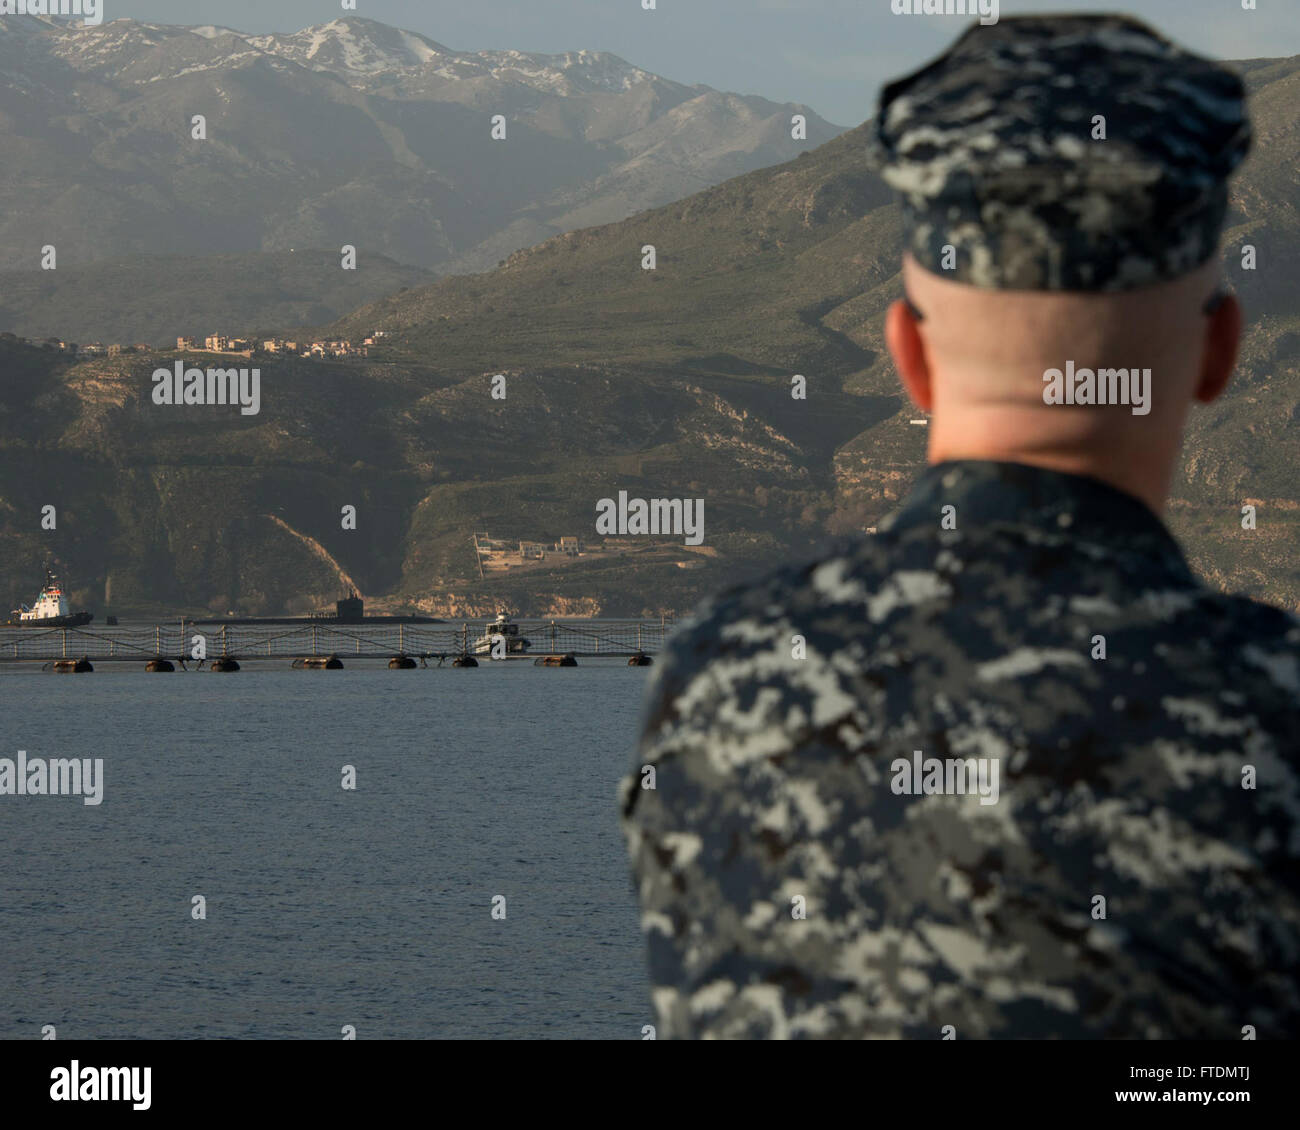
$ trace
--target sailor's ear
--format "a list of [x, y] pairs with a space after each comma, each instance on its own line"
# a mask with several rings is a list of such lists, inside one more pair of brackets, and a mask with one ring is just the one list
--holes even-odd
[[906, 300], [898, 300], [888, 308], [885, 325], [885, 340], [907, 395], [920, 410], [930, 413], [932, 405], [931, 375], [919, 326], [919, 320]]
[[1228, 384], [1235, 366], [1242, 329], [1243, 314], [1236, 295], [1225, 295], [1208, 313], [1201, 368], [1195, 393], [1196, 400], [1208, 404], [1220, 396]]

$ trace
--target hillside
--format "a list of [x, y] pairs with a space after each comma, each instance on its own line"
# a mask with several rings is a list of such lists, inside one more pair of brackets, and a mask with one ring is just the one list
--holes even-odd
[[[490, 614], [499, 601], [531, 613], [582, 607], [626, 614], [679, 610], [713, 586], [739, 561], [770, 559], [795, 541], [830, 489], [829, 454], [886, 409], [874, 399], [830, 394], [783, 434], [763, 423], [778, 412], [772, 393], [748, 382], [609, 367], [598, 371], [510, 370], [508, 400], [492, 402], [487, 375], [467, 380], [415, 366], [279, 360], [262, 364], [262, 412], [247, 418], [228, 406], [165, 410], [149, 401], [150, 373], [177, 356], [102, 358], [73, 365], [46, 351], [0, 341], [0, 363], [9, 376], [0, 399], [0, 544], [5, 597], [23, 600], [47, 558], [59, 564], [82, 604], [119, 611], [305, 611], [333, 601], [345, 584], [303, 541], [314, 538], [371, 599], [388, 594], [391, 605]], [[649, 497], [667, 490], [708, 497], [707, 542], [698, 569], [683, 573], [676, 562], [696, 556], [677, 539], [658, 539], [650, 552], [582, 559], [529, 577], [478, 583], [470, 534], [485, 530], [514, 539], [592, 538], [595, 501], [623, 489]], [[40, 509], [48, 500], [58, 506], [58, 530], [40, 531]], [[341, 529], [342, 506], [357, 507], [357, 530]]]
[[[436, 356], [446, 367], [519, 364], [525, 357], [554, 363], [649, 362], [660, 370], [733, 375], [775, 386], [802, 372], [811, 389], [892, 398], [896, 410], [846, 444], [833, 455], [835, 488], [817, 532], [849, 533], [874, 524], [901, 494], [923, 458], [923, 430], [907, 423], [915, 414], [901, 398], [883, 340], [883, 311], [901, 292], [896, 271], [900, 253], [898, 208], [864, 163], [865, 124], [790, 163], [735, 179], [678, 203], [605, 227], [566, 234], [515, 256], [495, 273], [447, 280], [376, 302], [335, 324], [340, 333], [371, 325], [389, 329], [392, 357]], [[1251, 92], [1256, 146], [1234, 188], [1224, 242], [1225, 275], [1246, 306], [1248, 325], [1235, 382], [1228, 396], [1193, 415], [1169, 521], [1187, 539], [1193, 564], [1216, 583], [1300, 608], [1300, 549], [1294, 468], [1300, 464], [1300, 438], [1291, 426], [1300, 411], [1300, 183], [1300, 133], [1293, 110], [1300, 101], [1300, 59], [1237, 63]], [[1250, 498], [1258, 502], [1267, 526], [1250, 535], [1240, 530], [1240, 507]], [[641, 247], [657, 248], [657, 271], [641, 270]], [[1242, 270], [1242, 245], [1257, 247], [1258, 269]], [[773, 426], [781, 426], [804, 406], [791, 402]]]
[[[171, 357], [102, 360], [69, 368], [46, 354], [0, 344], [10, 381], [0, 402], [0, 545], [10, 599], [25, 596], [47, 553], [56, 555], [93, 605], [109, 581], [114, 605], [266, 611], [336, 596], [340, 583], [302, 543], [311, 537], [374, 598], [453, 615], [488, 612], [498, 603], [523, 613], [682, 611], [708, 590], [872, 525], [893, 505], [923, 463], [924, 433], [900, 395], [880, 337], [883, 309], [898, 292], [899, 218], [887, 192], [865, 169], [861, 128], [787, 163], [747, 174], [663, 208], [547, 241], [485, 274], [444, 280], [372, 303], [329, 327], [338, 336], [387, 328], [387, 351], [359, 367], [281, 361], [264, 368], [262, 415], [246, 419], [225, 408], [180, 414], [148, 404], [148, 373]], [[1195, 566], [1214, 583], [1300, 609], [1300, 439], [1300, 291], [1296, 103], [1300, 59], [1242, 63], [1254, 94], [1258, 144], [1234, 190], [1224, 261], [1251, 319], [1237, 381], [1222, 402], [1194, 415], [1170, 517]], [[677, 540], [479, 579], [471, 534], [549, 542], [569, 534], [592, 539], [595, 502], [622, 489], [637, 497], [705, 497], [707, 553], [692, 553]], [[65, 498], [56, 536], [37, 529], [40, 501]], [[358, 505], [359, 531], [339, 530], [339, 506]], [[1240, 506], [1259, 505], [1259, 531], [1240, 530]], [[1241, 270], [1240, 245], [1259, 248], [1259, 270]], [[808, 400], [790, 399], [791, 375], [807, 377]], [[490, 396], [494, 373], [507, 375], [507, 399]], [[657, 270], [640, 269], [644, 245], [657, 248]]]

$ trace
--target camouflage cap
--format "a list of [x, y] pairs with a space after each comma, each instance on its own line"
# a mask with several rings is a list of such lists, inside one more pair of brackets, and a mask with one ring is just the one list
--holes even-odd
[[1121, 291], [1181, 276], [1214, 255], [1227, 208], [1227, 178], [1245, 156], [1252, 140], [1241, 81], [1235, 72], [1171, 44], [1140, 21], [1123, 15], [1010, 16], [991, 26], [972, 25], [942, 57], [884, 88], [868, 147], [880, 175], [902, 195], [905, 248], [928, 270], [980, 287], [1026, 290]]

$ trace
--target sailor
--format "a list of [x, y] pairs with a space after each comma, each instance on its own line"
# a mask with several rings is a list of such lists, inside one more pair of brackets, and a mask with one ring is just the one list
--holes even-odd
[[[1242, 83], [1230, 70], [1180, 49], [1131, 17], [1013, 17], [970, 29], [937, 61], [884, 89], [869, 146], [876, 168], [902, 198], [904, 297], [887, 310], [886, 339], [908, 395], [930, 418], [928, 462], [900, 507], [868, 541], [709, 600], [670, 642], [650, 690], [642, 741], [620, 799], [641, 909], [658, 1037], [1183, 1038], [1294, 1037], [1300, 1030], [1300, 774], [1300, 620], [1279, 610], [1203, 586], [1161, 519], [1188, 411], [1222, 393], [1234, 364], [1242, 314], [1219, 286], [1217, 249], [1231, 176], [1250, 146]], [[1093, 398], [1065, 402], [1044, 392], [1070, 362], [1077, 372], [1150, 371], [1149, 411]]]

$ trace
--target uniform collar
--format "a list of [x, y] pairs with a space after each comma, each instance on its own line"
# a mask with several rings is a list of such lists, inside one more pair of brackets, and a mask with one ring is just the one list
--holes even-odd
[[928, 526], [938, 530], [943, 506], [956, 507], [957, 530], [986, 530], [998, 526], [1034, 529], [1054, 536], [1162, 559], [1171, 570], [1191, 576], [1178, 544], [1157, 515], [1141, 500], [1096, 478], [1010, 462], [970, 460], [954, 460], [931, 465], [918, 477], [899, 510], [882, 524], [882, 532], [899, 533], [908, 528]]

